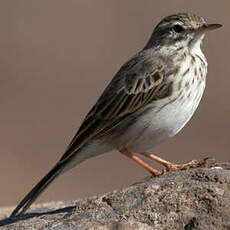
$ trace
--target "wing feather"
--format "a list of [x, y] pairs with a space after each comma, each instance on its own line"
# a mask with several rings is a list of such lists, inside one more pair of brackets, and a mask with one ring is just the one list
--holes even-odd
[[115, 76], [103, 93], [97, 102], [90, 111], [84, 120], [78, 131], [69, 145], [65, 153], [60, 160], [61, 163], [72, 156], [83, 146], [90, 140], [110, 129], [134, 112], [150, 103], [156, 98], [159, 91], [164, 84], [165, 80], [165, 75], [163, 67], [160, 63], [154, 63], [154, 60], [150, 59], [146, 60], [137, 56], [125, 64]]

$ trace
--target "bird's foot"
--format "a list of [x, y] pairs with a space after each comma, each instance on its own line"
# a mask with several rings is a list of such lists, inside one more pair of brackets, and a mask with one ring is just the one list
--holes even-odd
[[173, 171], [184, 170], [192, 168], [207, 167], [211, 167], [209, 166], [213, 165], [213, 161], [216, 161], [212, 158], [208, 158], [210, 157], [205, 158], [202, 160], [193, 160], [190, 162], [183, 164], [175, 164], [165, 160], [153, 154], [145, 152], [142, 152], [138, 154], [140, 154], [155, 161], [159, 163], [165, 167], [162, 171], [157, 173], [159, 174], [154, 176], [159, 176], [164, 174], [169, 171]]
[[208, 167], [208, 163], [210, 163], [208, 161], [212, 159], [207, 157], [202, 160], [193, 160], [190, 162], [183, 164], [175, 164], [168, 162], [168, 164], [164, 164], [165, 168], [166, 166], [166, 171], [172, 171], [185, 170], [193, 168], [206, 167]]

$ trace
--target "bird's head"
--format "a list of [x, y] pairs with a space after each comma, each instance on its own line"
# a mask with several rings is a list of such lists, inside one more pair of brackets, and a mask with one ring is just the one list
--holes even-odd
[[201, 17], [194, 14], [182, 13], [166, 16], [155, 28], [149, 41], [147, 45], [149, 49], [149, 47], [158, 45], [163, 46], [169, 46], [177, 48], [180, 47], [185, 47], [192, 48], [198, 45], [200, 46], [202, 40], [206, 32], [212, 30], [219, 28], [222, 25], [218, 24], [207, 24], [205, 20]]

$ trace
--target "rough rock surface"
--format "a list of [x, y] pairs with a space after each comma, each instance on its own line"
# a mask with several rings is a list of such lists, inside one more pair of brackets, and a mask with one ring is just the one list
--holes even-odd
[[9, 219], [6, 217], [12, 209], [0, 209], [0, 230], [8, 230], [29, 230], [33, 229], [48, 230], [83, 230], [87, 229], [102, 230], [116, 230], [143, 229], [165, 230], [169, 229], [190, 230], [196, 229], [209, 230], [230, 230], [230, 170], [226, 170], [219, 168], [201, 168], [191, 170], [169, 173], [157, 178], [149, 178], [142, 182], [121, 190], [111, 192], [105, 195], [72, 202], [63, 202], [51, 203], [44, 205], [33, 206], [33, 211], [19, 219]]

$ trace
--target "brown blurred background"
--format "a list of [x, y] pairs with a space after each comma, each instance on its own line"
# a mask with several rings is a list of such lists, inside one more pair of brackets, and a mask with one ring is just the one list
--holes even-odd
[[[57, 0], [26, 0], [14, 1], [2, 0], [0, 4], [0, 105], [1, 109], [0, 118], [0, 181], [1, 187], [0, 206], [15, 205], [54, 164], [60, 157], [76, 131], [84, 117], [121, 65], [145, 45], [154, 27], [162, 17], [172, 13], [188, 11], [197, 13], [206, 18], [209, 22], [225, 24], [222, 29], [208, 34], [203, 45], [204, 50], [209, 63], [209, 71], [206, 91], [199, 108], [194, 117], [179, 135], [154, 149], [153, 152], [169, 160], [177, 162], [183, 162], [208, 156], [216, 157], [220, 161], [230, 161], [230, 66], [229, 61], [230, 45], [229, 41], [230, 33], [230, 1], [192, 1], [176, 0], [172, 1], [109, 0], [71, 0], [67, 1]], [[87, 161], [59, 178], [40, 198], [39, 202], [51, 200], [69, 200], [87, 196], [99, 194], [128, 185], [146, 176], [147, 172], [117, 152], [112, 152]]]

